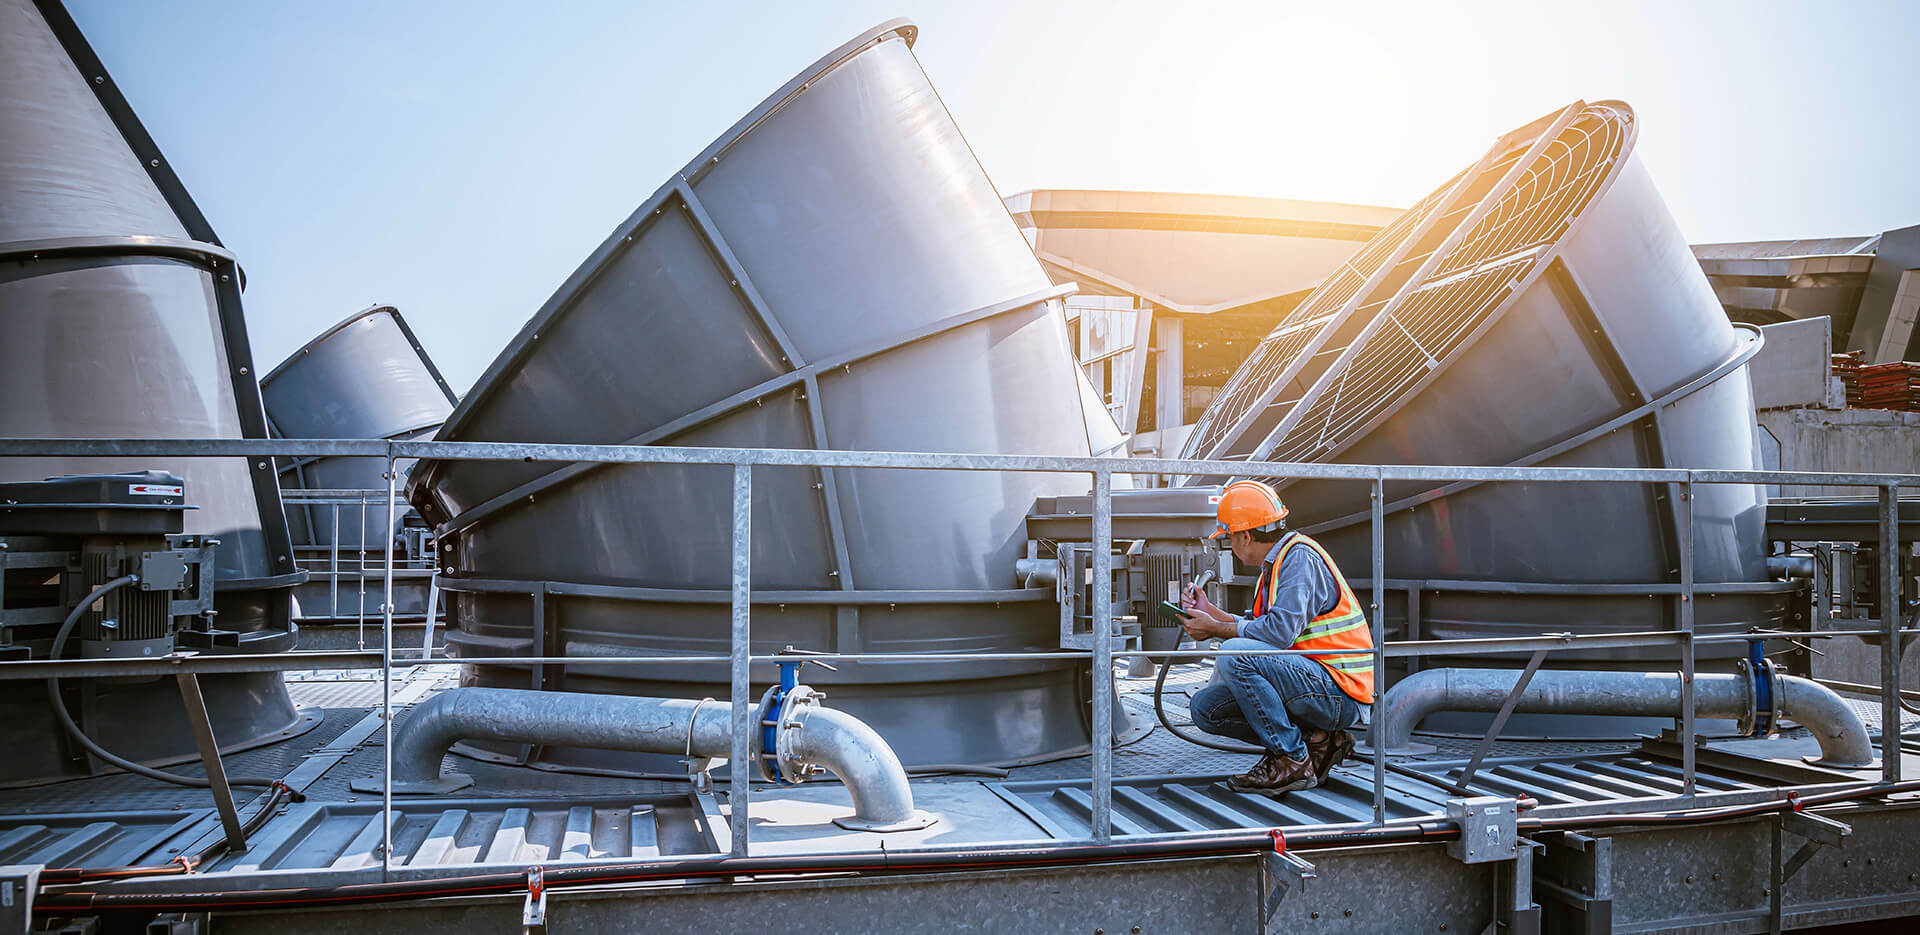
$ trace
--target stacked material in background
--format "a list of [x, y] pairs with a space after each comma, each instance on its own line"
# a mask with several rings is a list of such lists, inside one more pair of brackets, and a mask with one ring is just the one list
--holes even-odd
[[1850, 352], [1832, 355], [1832, 374], [1841, 379], [1845, 393], [1845, 404], [1847, 408], [1864, 408], [1864, 403], [1860, 381], [1860, 372], [1863, 365], [1864, 352], [1859, 351]]
[[[1860, 406], [1864, 408], [1906, 411], [1920, 411], [1920, 363], [1907, 362], [1888, 363], [1862, 366], [1859, 370]], [[1852, 405], [1850, 392], [1848, 405]]]

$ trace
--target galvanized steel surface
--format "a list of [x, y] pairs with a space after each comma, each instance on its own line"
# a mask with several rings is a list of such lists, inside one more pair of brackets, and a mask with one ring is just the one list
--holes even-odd
[[[1678, 717], [1682, 709], [1682, 679], [1679, 673], [1565, 670], [1535, 672], [1518, 698], [1514, 711], [1531, 713]], [[1499, 711], [1519, 680], [1517, 671], [1448, 668], [1421, 670], [1396, 683], [1376, 710], [1377, 726], [1389, 751], [1405, 749], [1413, 729], [1425, 717], [1439, 711]], [[1820, 742], [1823, 764], [1857, 768], [1873, 766], [1876, 758], [1864, 724], [1853, 710], [1832, 691], [1803, 678], [1781, 675], [1773, 679], [1774, 714], [1807, 727]], [[1732, 719], [1751, 726], [1757, 705], [1752, 679], [1746, 674], [1701, 673], [1692, 677], [1695, 712], [1699, 717]]]
[[[915, 28], [901, 20], [870, 30], [795, 77], [659, 190], [561, 288], [467, 395], [439, 438], [1088, 456], [1091, 452], [1075, 367], [1050, 284], [911, 53]], [[408, 485], [413, 500], [442, 531], [453, 620], [447, 650], [462, 659], [525, 655], [719, 654], [726, 647], [729, 613], [720, 602], [687, 603], [676, 595], [726, 594], [729, 567], [728, 472], [707, 468], [428, 461]], [[756, 605], [752, 631], [756, 647], [875, 653], [1050, 648], [1054, 609], [1038, 601], [996, 601], [989, 594], [1012, 590], [1025, 512], [1038, 496], [1085, 491], [1085, 478], [1030, 473], [982, 474], [758, 468], [752, 475], [752, 587], [821, 594], [824, 602]], [[1088, 679], [1081, 662], [1034, 661], [974, 666], [933, 664], [809, 674], [843, 709], [880, 730], [906, 762], [1018, 762], [1086, 747]], [[721, 666], [547, 669], [548, 688], [689, 697], [724, 693]], [[542, 592], [543, 619], [534, 620], [529, 596], [464, 591], [462, 578], [523, 582]], [[530, 686], [527, 669], [477, 665], [481, 685]], [[544, 591], [543, 581], [607, 588], [593, 596]], [[922, 591], [921, 599], [868, 597]]]

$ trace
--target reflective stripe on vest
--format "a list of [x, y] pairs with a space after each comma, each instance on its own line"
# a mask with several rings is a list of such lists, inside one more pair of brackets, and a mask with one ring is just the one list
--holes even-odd
[[1307, 650], [1334, 650], [1328, 654], [1308, 656], [1324, 665], [1344, 692], [1362, 704], [1373, 702], [1374, 682], [1373, 641], [1361, 605], [1335, 563], [1319, 544], [1305, 535], [1297, 533], [1291, 537], [1273, 563], [1264, 568], [1257, 584], [1253, 616], [1263, 615], [1278, 596], [1278, 571], [1293, 546], [1303, 543], [1323, 561], [1336, 582], [1339, 598], [1333, 609], [1312, 619], [1289, 648]]

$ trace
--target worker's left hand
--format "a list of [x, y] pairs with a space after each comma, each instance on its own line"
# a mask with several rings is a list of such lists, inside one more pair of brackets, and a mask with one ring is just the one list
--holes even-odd
[[1235, 635], [1233, 626], [1213, 619], [1201, 609], [1182, 617], [1180, 622], [1183, 630], [1189, 637], [1199, 641], [1218, 638], [1229, 638]]

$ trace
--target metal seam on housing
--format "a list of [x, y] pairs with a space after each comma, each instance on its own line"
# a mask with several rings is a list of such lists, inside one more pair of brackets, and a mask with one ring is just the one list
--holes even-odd
[[[1604, 435], [1633, 423], [1714, 384], [1755, 357], [1764, 343], [1764, 336], [1757, 326], [1733, 323], [1735, 328], [1752, 331], [1754, 338], [1747, 347], [1737, 350], [1718, 366], [1657, 398], [1544, 449], [1507, 463], [1504, 467], [1529, 467], [1543, 460], [1557, 456]], [[1387, 505], [1385, 511], [1391, 513], [1418, 506], [1485, 483], [1481, 481], [1461, 481], [1400, 499]], [[1366, 519], [1366, 511], [1357, 511], [1348, 515], [1324, 521], [1301, 529], [1310, 534], [1354, 524]], [[1289, 482], [1283, 481], [1277, 486], [1284, 486]]]
[[[997, 590], [757, 590], [750, 593], [754, 604], [844, 605], [904, 604], [909, 605], [1009, 603], [1051, 601], [1055, 595], [1052, 587]], [[683, 589], [598, 585], [495, 577], [457, 578], [442, 576], [441, 590], [469, 593], [531, 593], [667, 603], [704, 604], [727, 604], [733, 599], [730, 589]]]
[[217, 267], [218, 261], [224, 261], [238, 265], [237, 257], [222, 246], [203, 241], [142, 235], [55, 238], [0, 243], [0, 261], [15, 261], [77, 256], [151, 256], [196, 261], [211, 268]]
[[[773, 340], [781, 355], [781, 362], [794, 370], [804, 368], [807, 363], [733, 251], [683, 173], [673, 185], [694, 224], [696, 233], [705, 240], [721, 264], [751, 315]], [[843, 517], [829, 469], [818, 467], [815, 471], [822, 509], [826, 520], [828, 544], [836, 562], [833, 574], [842, 589], [851, 589], [852, 570]], [[818, 398], [818, 380], [810, 374], [802, 379], [810, 438], [816, 448], [828, 447], [825, 419]]]
[[[1073, 292], [1075, 287], [1070, 285], [1053, 286], [1010, 300], [941, 319], [887, 341], [805, 365], [684, 415], [619, 444], [625, 446], [647, 447], [656, 441], [677, 435], [724, 416], [748, 404], [805, 383], [824, 372], [855, 363], [992, 318], [1028, 309]], [[518, 503], [524, 503], [528, 496], [573, 480], [613, 461], [569, 465], [541, 475], [493, 497], [441, 523], [436, 531], [441, 537], [471, 526], [476, 521]], [[424, 489], [438, 461], [426, 454], [408, 486], [412, 489]]]

